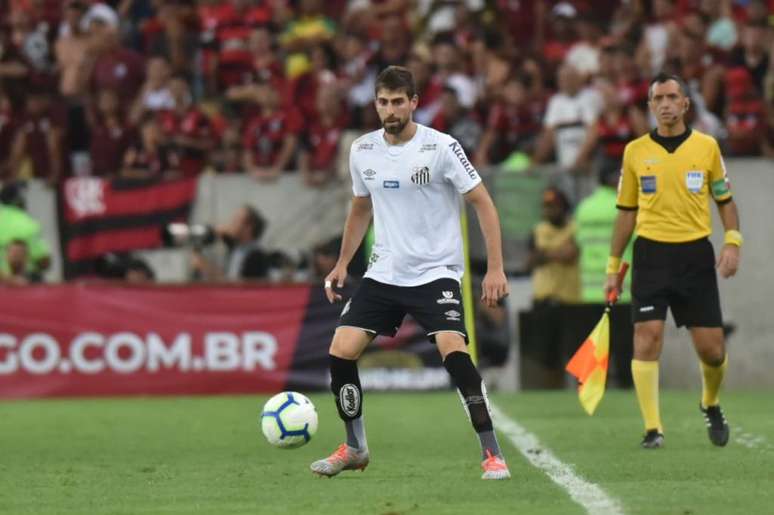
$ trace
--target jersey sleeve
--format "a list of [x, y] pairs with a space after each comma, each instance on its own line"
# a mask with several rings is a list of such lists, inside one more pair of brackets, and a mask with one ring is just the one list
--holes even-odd
[[350, 173], [352, 180], [353, 195], [359, 197], [366, 197], [370, 196], [370, 193], [361, 177], [360, 170], [358, 169], [354, 158], [356, 145], [358, 142], [357, 140], [350, 146], [349, 163]]
[[456, 139], [450, 137], [448, 141], [444, 146], [444, 177], [452, 183], [460, 194], [466, 194], [482, 182], [481, 177], [468, 159], [462, 147]]
[[630, 210], [638, 209], [638, 193], [639, 189], [637, 176], [632, 166], [632, 155], [631, 148], [628, 144], [625, 149], [622, 163], [622, 167], [619, 181], [617, 199], [617, 206], [619, 209]]
[[559, 113], [558, 106], [556, 101], [556, 97], [552, 96], [548, 103], [544, 117], [543, 122], [543, 126], [551, 128], [557, 126]]
[[721, 151], [717, 143], [713, 138], [712, 142], [713, 148], [713, 154], [711, 164], [711, 168], [709, 172], [709, 181], [712, 195], [716, 202], [722, 203], [730, 200], [732, 196], [730, 184]]

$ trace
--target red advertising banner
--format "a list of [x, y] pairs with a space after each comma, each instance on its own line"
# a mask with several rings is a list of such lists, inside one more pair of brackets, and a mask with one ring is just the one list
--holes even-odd
[[305, 286], [161, 286], [135, 287], [107, 284], [68, 284], [0, 289], [0, 398], [52, 396], [229, 393], [270, 392], [281, 390], [286, 385], [309, 302], [310, 288]]

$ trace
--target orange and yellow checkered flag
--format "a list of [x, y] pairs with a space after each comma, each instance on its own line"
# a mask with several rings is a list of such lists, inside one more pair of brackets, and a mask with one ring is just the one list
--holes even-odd
[[595, 327], [568, 363], [565, 370], [577, 378], [579, 382], [578, 393], [580, 404], [589, 415], [593, 415], [605, 392], [609, 355], [610, 310], [618, 297], [618, 292], [628, 269], [628, 263], [624, 263], [618, 275], [618, 288], [610, 292], [602, 318]]

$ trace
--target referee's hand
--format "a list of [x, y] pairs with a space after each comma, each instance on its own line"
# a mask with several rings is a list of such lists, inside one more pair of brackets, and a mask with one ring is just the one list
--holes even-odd
[[337, 264], [331, 272], [326, 276], [324, 284], [326, 296], [330, 303], [333, 303], [341, 300], [342, 296], [333, 289], [334, 284], [338, 289], [342, 288], [347, 277], [347, 266]]
[[725, 244], [723, 247], [717, 262], [717, 267], [721, 277], [726, 278], [734, 276], [738, 270], [739, 262], [739, 246]]
[[487, 271], [487, 272], [482, 282], [482, 295], [481, 299], [486, 306], [492, 308], [498, 305], [498, 302], [508, 296], [509, 292], [509, 288], [507, 280], [503, 271], [499, 270], [497, 271]]

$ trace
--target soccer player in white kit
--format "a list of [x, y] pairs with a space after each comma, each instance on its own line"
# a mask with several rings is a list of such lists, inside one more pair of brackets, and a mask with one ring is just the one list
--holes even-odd
[[458, 391], [481, 444], [483, 479], [507, 479], [510, 474], [497, 441], [490, 416], [485, 386], [467, 351], [460, 281], [464, 272], [463, 245], [460, 224], [460, 194], [475, 208], [485, 240], [488, 259], [487, 272], [483, 280], [482, 301], [492, 307], [509, 293], [503, 266], [499, 219], [494, 205], [478, 174], [455, 139], [448, 135], [413, 122], [412, 115], [418, 102], [412, 75], [406, 68], [391, 65], [379, 74], [375, 87], [375, 106], [384, 128], [359, 137], [351, 146], [350, 163], [354, 197], [345, 225], [339, 260], [325, 281], [326, 294], [331, 303], [342, 299], [333, 286], [341, 288], [347, 276], [347, 267], [366, 232], [374, 211], [375, 241], [366, 276], [344, 308], [329, 350], [331, 385], [339, 414], [345, 424], [346, 442], [327, 458], [314, 462], [310, 470], [319, 475], [334, 476], [343, 470], [364, 470], [370, 460], [362, 415], [362, 392], [357, 369], [357, 359], [377, 334], [394, 335], [407, 312], [414, 317], [435, 344]]

